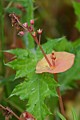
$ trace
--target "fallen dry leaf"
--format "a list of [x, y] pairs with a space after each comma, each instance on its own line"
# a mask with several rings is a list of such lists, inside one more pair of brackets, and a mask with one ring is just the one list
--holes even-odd
[[[45, 72], [54, 73], [58, 73], [63, 72], [67, 70], [72, 67], [72, 66], [74, 63], [74, 61], [75, 55], [67, 52], [54, 52], [55, 58], [56, 56], [55, 62], [55, 66], [51, 66], [51, 68], [45, 58], [41, 58], [43, 59], [41, 60], [37, 63], [36, 69], [36, 73], [41, 73]], [[52, 54], [47, 54], [47, 56], [51, 64], [53, 64], [51, 57]]]

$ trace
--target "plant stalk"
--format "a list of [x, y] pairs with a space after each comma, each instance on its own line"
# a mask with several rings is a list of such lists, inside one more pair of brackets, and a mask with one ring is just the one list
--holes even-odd
[[0, 109], [1, 109], [6, 112], [8, 112], [14, 116], [16, 117], [14, 118], [18, 118], [16, 119], [21, 120], [20, 117], [17, 116], [12, 110], [7, 107], [5, 107], [0, 104]]
[[44, 56], [50, 67], [52, 66], [52, 65], [49, 60], [43, 49], [38, 40], [37, 37], [35, 37], [32, 35], [33, 36], [35, 41], [38, 45]]
[[4, 61], [4, 52], [3, 54], [4, 46], [4, 18], [3, 13], [4, 15], [3, 6], [3, 1], [1, 0], [0, 3], [0, 13], [1, 11], [0, 18], [0, 24], [1, 32], [0, 30], [1, 42], [1, 52], [2, 50], [1, 55], [1, 70], [3, 77], [5, 74], [5, 69], [3, 59]]
[[31, 35], [36, 43], [39, 47], [44, 56], [50, 67], [52, 66], [52, 65], [48, 58], [41, 45], [40, 44], [39, 40], [38, 40], [37, 36], [33, 36], [32, 32], [31, 32], [28, 27], [27, 29], [19, 22], [21, 21], [18, 21], [19, 25], [23, 27], [25, 31], [29, 30], [28, 31]]
[[[59, 102], [60, 110], [62, 115], [65, 117], [65, 112], [63, 103], [61, 94], [60, 89], [61, 88], [57, 87], [57, 91]], [[54, 74], [54, 80], [55, 78], [56, 82], [58, 82], [57, 73]]]
[[42, 52], [44, 56], [50, 67], [52, 66], [52, 65], [48, 58], [41, 45], [40, 44], [40, 43], [36, 35], [35, 36], [32, 34], [32, 30], [31, 32], [28, 25], [27, 28], [23, 25], [15, 15], [14, 13], [13, 16], [14, 18], [18, 23], [24, 30], [29, 32], [34, 40], [40, 48], [40, 49]]

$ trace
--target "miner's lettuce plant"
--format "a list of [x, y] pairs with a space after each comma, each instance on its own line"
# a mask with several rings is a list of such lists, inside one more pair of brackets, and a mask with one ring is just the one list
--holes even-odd
[[[13, 21], [14, 26], [16, 27], [15, 20], [14, 18], [16, 18], [17, 22], [18, 25], [22, 28], [19, 34], [23, 36], [26, 30], [27, 31], [28, 29], [28, 34], [32, 36], [32, 40], [34, 39], [38, 46], [36, 48], [30, 49], [31, 48], [23, 49], [18, 49], [20, 48], [5, 51], [14, 55], [13, 58], [15, 59], [5, 64], [8, 66], [15, 70], [16, 70], [15, 80], [22, 78], [23, 80], [23, 82], [19, 83], [14, 89], [11, 94], [10, 97], [15, 96], [13, 95], [19, 96], [20, 99], [24, 101], [25, 99], [26, 101], [26, 111], [33, 115], [37, 120], [44, 120], [48, 118], [50, 120], [51, 120], [51, 117], [49, 117], [54, 115], [53, 111], [58, 115], [60, 119], [65, 120], [66, 120], [65, 113], [64, 115], [64, 110], [59, 113], [56, 109], [49, 104], [47, 104], [51, 98], [53, 99], [52, 101], [54, 102], [55, 98], [58, 102], [59, 97], [62, 97], [57, 93], [61, 91], [64, 94], [66, 90], [71, 88], [75, 86], [75, 81], [79, 79], [80, 79], [80, 44], [78, 44], [80, 41], [80, 39], [79, 39], [75, 42], [73, 42], [73, 43], [67, 40], [66, 37], [59, 38], [55, 39], [47, 38], [47, 42], [41, 45], [40, 42], [41, 37], [42, 33], [42, 30], [39, 29], [37, 32], [38, 32], [38, 35], [39, 39], [37, 39], [36, 31], [35, 33], [34, 30], [32, 26], [28, 26], [28, 24], [24, 24], [26, 25], [26, 27], [18, 21], [17, 17], [14, 15], [16, 14], [10, 14], [11, 18]], [[39, 60], [40, 61], [44, 56], [45, 58], [47, 63], [50, 64], [46, 57], [47, 54], [51, 54], [53, 50], [58, 52], [58, 51], [62, 52], [65, 51], [75, 55], [75, 58], [73, 66], [68, 70], [62, 73], [59, 73], [57, 76], [58, 81], [56, 81], [56, 79], [55, 74], [46, 73], [42, 72], [42, 74], [38, 74], [34, 71], [36, 71], [36, 66]], [[73, 113], [74, 120], [76, 119], [76, 113], [75, 115], [73, 110], [72, 114]], [[60, 88], [59, 91], [56, 91], [57, 88]], [[74, 3], [74, 7], [78, 4]], [[70, 58], [68, 59], [72, 61], [72, 59]], [[30, 21], [31, 24], [33, 24], [32, 22]], [[53, 110], [52, 110], [53, 108], [55, 109]], [[57, 109], [57, 106], [56, 107]]]
[[[77, 44], [75, 47], [71, 42], [67, 41], [65, 37], [62, 37], [62, 38], [51, 40], [53, 39], [48, 39], [48, 42], [42, 45], [42, 46], [46, 52], [47, 53], [52, 53], [50, 52], [54, 49], [55, 50], [57, 49], [56, 45], [57, 47], [58, 45], [58, 51], [67, 51], [75, 54], [75, 62], [72, 68], [71, 68], [67, 71], [63, 73], [59, 74], [58, 79], [59, 79], [59, 83], [58, 83], [53, 79], [53, 75], [49, 74], [50, 73], [36, 74], [35, 71], [37, 62], [42, 58], [42, 54], [38, 47], [35, 52], [32, 51], [28, 49], [22, 49], [8, 50], [7, 52], [14, 54], [16, 57], [16, 59], [8, 63], [7, 64], [7, 65], [15, 70], [16, 70], [16, 74], [15, 79], [22, 78], [24, 79], [23, 82], [16, 86], [11, 95], [11, 96], [16, 95], [17, 95], [23, 100], [28, 99], [28, 103], [26, 103], [26, 110], [32, 114], [39, 120], [45, 120], [43, 119], [47, 117], [45, 116], [52, 114], [50, 110], [46, 104], [45, 100], [48, 99], [49, 99], [50, 96], [53, 96], [54, 99], [56, 97], [58, 100], [58, 96], [56, 90], [57, 87], [60, 86], [62, 92], [65, 92], [65, 90], [70, 88], [75, 85], [75, 80], [79, 79], [80, 77], [79, 73], [80, 69], [79, 65], [80, 57], [80, 51], [78, 50], [77, 49]], [[67, 46], [63, 48], [63, 45], [63, 43], [65, 43], [64, 45]], [[62, 47], [59, 48], [59, 45], [62, 46]], [[71, 46], [69, 47], [68, 47], [69, 45]], [[54, 100], [53, 101], [54, 103]]]

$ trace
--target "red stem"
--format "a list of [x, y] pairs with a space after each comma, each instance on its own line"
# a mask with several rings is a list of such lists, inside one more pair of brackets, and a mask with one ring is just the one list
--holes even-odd
[[38, 37], [35, 37], [32, 35], [35, 41], [39, 46], [41, 51], [42, 51], [43, 54], [50, 67], [52, 66], [52, 65], [49, 60], [42, 47], [39, 43], [38, 39], [36, 38]]
[[[65, 112], [63, 103], [61, 94], [60, 89], [61, 88], [57, 87], [57, 91], [59, 102], [59, 104], [61, 113], [65, 118]], [[54, 78], [56, 81], [57, 83], [58, 81], [57, 76], [57, 72], [55, 75], [54, 73]]]
[[5, 107], [0, 104], [0, 109], [4, 110], [6, 112], [7, 111], [14, 116], [19, 120], [21, 120], [21, 118], [16, 115], [12, 110], [7, 107]]
[[39, 45], [41, 41], [41, 34], [39, 34]]
[[24, 25], [23, 25], [19, 22], [20, 25], [27, 31], [28, 29], [28, 31], [31, 35], [37, 44], [40, 48], [40, 49], [42, 52], [44, 56], [50, 67], [52, 66], [52, 65], [49, 60], [43, 49], [38, 40], [37, 36], [34, 36], [30, 30], [29, 31], [29, 27], [25, 28]]

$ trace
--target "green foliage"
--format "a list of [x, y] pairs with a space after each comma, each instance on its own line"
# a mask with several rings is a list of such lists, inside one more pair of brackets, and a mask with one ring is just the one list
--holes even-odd
[[[56, 39], [49, 39], [48, 37], [48, 41], [44, 44], [42, 46], [44, 50], [47, 54], [51, 53], [53, 50], [58, 51], [65, 51], [70, 52], [74, 54], [75, 54], [75, 61], [73, 66], [71, 67], [73, 68], [71, 68], [67, 71], [59, 74], [58, 77], [59, 81], [61, 85], [61, 90], [64, 91], [64, 90], [72, 88], [74, 85], [75, 87], [75, 82], [72, 82], [79, 79], [80, 79], [80, 73], [79, 75], [80, 71], [80, 65], [79, 67], [80, 56], [80, 44], [79, 40], [80, 41], [79, 39], [75, 42], [72, 43], [69, 41], [64, 37]], [[41, 51], [40, 53], [39, 49], [38, 47], [37, 54], [38, 54], [42, 56]]]
[[[36, 74], [35, 71], [36, 65], [38, 60], [39, 61], [42, 57], [43, 56], [39, 48], [37, 48], [35, 53], [29, 50], [25, 49], [20, 49], [8, 50], [7, 52], [11, 53], [12, 54], [16, 55], [17, 58], [14, 60], [6, 64], [7, 65], [15, 70], [16, 70], [16, 74], [15, 79], [19, 78], [23, 78], [24, 76], [24, 81], [16, 86], [11, 95], [11, 96], [16, 95], [17, 95], [23, 100], [28, 99], [28, 103], [26, 103], [27, 105], [27, 110], [31, 113], [39, 120], [44, 120], [44, 119], [48, 114], [52, 114], [51, 113], [49, 109], [45, 103], [45, 99], [51, 96], [57, 96], [56, 89], [56, 87], [59, 85], [53, 79], [53, 75], [47, 74]], [[75, 53], [75, 62], [72, 68], [67, 71], [63, 73], [59, 74], [59, 81], [61, 85], [61, 90], [64, 91], [64, 90], [69, 88], [73, 86], [74, 84], [74, 82], [72, 81], [79, 79], [80, 77], [79, 71], [80, 71], [79, 63], [80, 59], [80, 50], [76, 48], [78, 47], [79, 49], [79, 45], [78, 42], [74, 43], [69, 42], [65, 37], [61, 37], [63, 38], [55, 39], [48, 39], [47, 43], [43, 44], [42, 46], [44, 50], [47, 54], [52, 52], [53, 50], [60, 51], [66, 51]], [[59, 114], [58, 114], [61, 119], [64, 120], [64, 118]]]
[[[44, 104], [44, 100], [47, 96], [54, 95], [52, 96], [56, 95], [55, 89], [54, 89], [57, 84], [58, 83], [54, 84], [56, 83], [52, 80], [51, 79], [49, 85], [47, 84], [48, 80], [51, 78], [49, 76], [41, 75], [37, 75], [33, 74], [35, 75], [29, 80], [24, 81], [24, 82], [17, 86], [16, 87], [13, 91], [11, 96], [15, 95], [19, 95], [22, 100], [27, 99], [29, 99], [28, 102], [27, 106], [28, 104], [27, 111], [28, 111], [34, 115], [35, 115], [35, 117], [39, 120], [44, 120], [45, 116], [49, 114], [50, 114], [50, 113], [45, 103]], [[51, 85], [53, 85], [52, 87], [51, 89]], [[47, 82], [46, 81], [47, 79]]]
[[78, 19], [76, 23], [76, 26], [79, 31], [80, 31], [80, 3], [78, 2], [73, 2], [72, 1], [75, 12], [76, 16], [77, 14], [77, 19]]
[[72, 109], [72, 112], [73, 120], [79, 120], [77, 115], [74, 109]]
[[[13, 54], [14, 54], [14, 58], [16, 59], [6, 64], [8, 66], [15, 70], [16, 70], [16, 75], [11, 76], [8, 80], [7, 79], [3, 79], [3, 81], [0, 81], [0, 84], [3, 85], [6, 80], [9, 81], [13, 81], [11, 80], [16, 79], [22, 78], [23, 81], [16, 86], [12, 92], [13, 93], [9, 96], [11, 97], [15, 95], [20, 97], [19, 98], [24, 101], [25, 99], [26, 101], [26, 110], [34, 115], [37, 120], [43, 120], [47, 117], [45, 116], [52, 114], [51, 112], [51, 108], [48, 107], [46, 103], [46, 99], [52, 98], [54, 97], [58, 98], [56, 91], [57, 86], [61, 86], [60, 87], [63, 93], [65, 90], [70, 88], [74, 86], [77, 79], [80, 79], [80, 66], [79, 68], [80, 60], [80, 39], [76, 40], [76, 42], [73, 42], [73, 43], [67, 40], [66, 37], [59, 38], [55, 39], [47, 38], [48, 41], [44, 44], [42, 46], [46, 54], [48, 54], [52, 52], [53, 50], [56, 51], [65, 51], [70, 52], [75, 54], [75, 62], [71, 69], [70, 69], [67, 71], [58, 75], [59, 83], [61, 84], [59, 84], [53, 79], [53, 75], [45, 73], [43, 74], [36, 74], [35, 71], [37, 62], [43, 57], [43, 56], [38, 46], [35, 51], [31, 51], [30, 49], [34, 49], [35, 47], [33, 38], [29, 35], [31, 34], [26, 34], [23, 39], [24, 39], [27, 49], [21, 49], [7, 50], [6, 52]], [[33, 10], [34, 10], [33, 4], [33, 0], [12, 0], [8, 0], [6, 1], [11, 2], [10, 6], [6, 7], [8, 8], [4, 10], [6, 11], [4, 12], [11, 13], [15, 12], [17, 14], [22, 16], [22, 22], [26, 21], [29, 25], [30, 24], [30, 20], [34, 18]], [[74, 10], [75, 8], [75, 13], [77, 16], [78, 20], [76, 24], [76, 26], [80, 32], [80, 3], [74, 2], [73, 1]], [[19, 3], [24, 7], [27, 12], [25, 14], [20, 11], [20, 10], [16, 8], [11, 6], [12, 3]], [[61, 120], [66, 120], [63, 115], [58, 112], [57, 111], [57, 114]], [[78, 120], [77, 116], [74, 110], [72, 110], [72, 112], [74, 120]], [[52, 105], [51, 102], [50, 104]], [[3, 18], [2, 19], [3, 21]], [[3, 26], [2, 27], [3, 29]]]
[[66, 120], [66, 119], [61, 113], [57, 112], [57, 114], [61, 120]]
[[75, 56], [75, 62], [73, 66], [71, 67], [73, 68], [71, 68], [67, 71], [61, 74], [59, 74], [59, 80], [62, 85], [61, 88], [64, 92], [64, 89], [68, 89], [72, 87], [73, 86], [75, 86], [75, 82], [72, 82], [79, 79], [80, 79], [80, 73], [79, 75], [80, 71], [80, 65], [79, 67], [80, 58], [80, 51], [77, 51], [76, 55]]
[[80, 51], [80, 39], [78, 39], [72, 43], [74, 47], [76, 53], [79, 49]]
[[48, 53], [51, 53], [53, 51], [51, 50], [58, 51], [69, 51], [69, 52], [73, 50], [73, 46], [72, 46], [71, 42], [67, 41], [66, 37], [61, 37], [63, 38], [52, 39], [48, 38], [48, 42], [43, 45], [44, 50]]
[[[5, 47], [4, 46], [5, 39], [4, 34], [4, 19], [3, 12], [4, 14], [3, 6], [3, 2], [4, 1], [0, 0], [0, 30], [1, 28], [0, 33], [0, 43], [1, 45], [0, 50], [2, 50], [3, 51]], [[1, 52], [0, 57], [1, 58], [0, 61], [1, 59], [0, 66], [1, 69], [0, 72], [3, 77], [5, 73], [5, 69], [3, 61], [4, 60], [4, 56], [3, 52]]]
[[14, 74], [8, 77], [9, 78], [4, 78], [0, 79], [0, 86], [4, 85], [8, 82], [12, 82], [15, 78], [15, 75]]
[[[24, 5], [26, 5], [25, 10], [26, 8], [27, 14], [23, 15], [22, 20], [23, 21], [24, 21], [28, 22], [29, 26], [30, 24], [30, 20], [34, 19], [34, 11], [33, 0], [29, 0], [25, 1]], [[34, 41], [32, 37], [28, 32], [24, 37], [24, 41], [25, 41], [27, 47], [31, 49], [33, 49], [35, 46]], [[27, 20], [28, 21], [26, 21], [26, 20]]]
[[28, 50], [26, 49], [17, 49], [19, 48], [15, 49], [8, 50], [4, 51], [12, 54], [14, 54], [17, 58], [22, 59], [26, 59], [24, 58], [28, 56]]
[[[52, 52], [53, 51], [62, 51], [73, 52], [73, 46], [71, 42], [67, 41], [66, 37], [64, 37], [55, 39], [48, 38], [48, 41], [44, 44], [42, 46], [46, 54], [48, 54]], [[37, 49], [37, 55], [38, 57], [42, 57], [42, 52], [39, 50], [39, 46]]]
[[[35, 73], [36, 64], [38, 60], [37, 55], [33, 53], [28, 50], [22, 49], [24, 50], [20, 49], [14, 49], [16, 50], [11, 50], [10, 52], [10, 50], [7, 52], [15, 54], [17, 57], [16, 59], [6, 64], [7, 65], [10, 67], [12, 67], [15, 71], [16, 69], [16, 73], [15, 80], [16, 78], [25, 77], [25, 81], [24, 81], [20, 84], [16, 86], [11, 95], [11, 96], [16, 95], [17, 95], [23, 100], [28, 99], [28, 103], [26, 103], [27, 105], [27, 111], [28, 111], [34, 115], [38, 120], [44, 120], [44, 119], [48, 114], [52, 114], [51, 113], [46, 104], [45, 103], [45, 98], [52, 96], [57, 96], [56, 89], [56, 88], [58, 85], [53, 78], [53, 75], [47, 74], [41, 74], [39, 75]], [[22, 57], [21, 55], [22, 53]]]
[[23, 13], [19, 10], [19, 9], [14, 7], [10, 7], [10, 8], [4, 10], [8, 13], [14, 13], [19, 15]]
[[[9, 3], [7, 7], [5, 8], [5, 12], [8, 13], [14, 13], [20, 16], [22, 18], [20, 18], [23, 23], [26, 22], [30, 25], [30, 20], [33, 19], [34, 19], [34, 4], [33, 6], [34, 1], [32, 0], [15, 0], [17, 1], [14, 0], [10, 1], [12, 0], [7, 0]], [[24, 35], [26, 36], [23, 37], [23, 39], [27, 48], [33, 49], [35, 46], [34, 41], [30, 34], [28, 33]], [[25, 10], [25, 12], [24, 12], [19, 9], [14, 5], [13, 7], [12, 4], [20, 4]]]
[[[20, 54], [19, 49], [15, 49], [17, 50], [11, 50], [11, 53], [14, 53], [18, 56], [16, 60], [15, 58], [15, 60], [10, 62], [5, 65], [9, 65], [7, 66], [11, 67], [18, 72], [16, 72], [16, 77], [14, 78], [25, 77], [27, 75], [31, 74], [35, 69], [35, 64], [36, 66], [37, 59], [35, 59], [35, 54], [33, 57], [33, 54], [28, 54], [28, 51], [23, 49], [23, 52], [21, 52], [21, 54]], [[20, 48], [20, 51], [22, 51], [22, 50]], [[16, 53], [14, 52], [17, 51]], [[22, 56], [20, 55], [22, 54]]]

